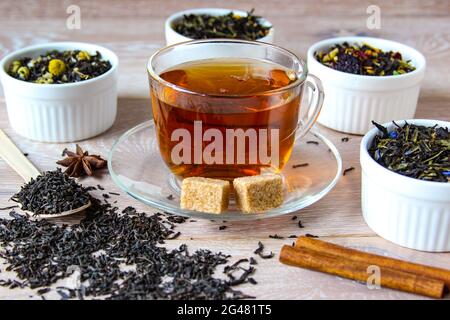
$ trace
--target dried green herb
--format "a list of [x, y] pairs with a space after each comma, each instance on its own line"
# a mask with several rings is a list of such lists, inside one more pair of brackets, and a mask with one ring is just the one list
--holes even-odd
[[329, 48], [325, 51], [319, 51], [314, 54], [316, 59], [324, 65], [339, 71], [353, 74], [373, 76], [385, 76], [405, 74], [415, 70], [415, 67], [408, 61], [403, 60], [401, 53], [392, 51], [383, 51], [368, 44], [364, 43], [362, 45], [356, 44], [351, 45], [345, 41], [344, 43], [335, 45]]
[[8, 69], [8, 74], [15, 78], [20, 80], [42, 84], [57, 84], [79, 82], [97, 77], [107, 72], [112, 67], [110, 62], [103, 59], [99, 51], [92, 55], [85, 51], [73, 50], [60, 52], [55, 50], [35, 58], [25, 57], [12, 62]]
[[414, 178], [424, 180], [440, 182], [450, 182], [450, 136], [449, 129], [441, 127], [437, 125], [429, 127], [411, 124], [406, 122], [401, 126], [393, 122], [395, 126], [393, 130], [389, 132], [387, 128], [372, 121], [372, 122], [379, 130], [381, 134], [376, 136], [372, 143], [368, 151], [375, 161], [390, 170], [403, 175]]
[[254, 10], [253, 9], [247, 13], [247, 16], [239, 16], [232, 11], [225, 15], [214, 16], [205, 14], [192, 14], [186, 15], [181, 19], [175, 22], [173, 26], [174, 30], [184, 36], [193, 39], [201, 39], [224, 38], [251, 40], [256, 40], [265, 37], [270, 32], [271, 27], [263, 24], [260, 17], [253, 14]]

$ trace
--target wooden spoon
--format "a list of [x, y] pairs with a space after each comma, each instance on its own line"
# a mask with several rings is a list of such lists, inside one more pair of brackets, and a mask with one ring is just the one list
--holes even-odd
[[[0, 155], [10, 167], [16, 171], [23, 179], [25, 182], [29, 182], [33, 178], [35, 178], [41, 174], [39, 170], [30, 162], [18, 148], [8, 137], [3, 131], [4, 130], [0, 129]], [[90, 200], [88, 203], [78, 208], [66, 211], [56, 214], [44, 214], [34, 215], [32, 211], [22, 210], [32, 216], [40, 218], [54, 218], [71, 215], [82, 211], [86, 209], [91, 206]]]

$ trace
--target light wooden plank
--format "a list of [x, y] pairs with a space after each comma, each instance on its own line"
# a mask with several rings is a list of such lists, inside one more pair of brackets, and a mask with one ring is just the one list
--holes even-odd
[[[106, 156], [115, 139], [126, 130], [151, 117], [148, 83], [145, 67], [148, 57], [164, 44], [163, 22], [171, 12], [194, 7], [223, 7], [223, 1], [196, 1], [182, 2], [174, 0], [134, 1], [109, 0], [89, 1], [16, 1], [0, 1], [2, 16], [0, 23], [0, 56], [30, 44], [66, 40], [93, 42], [109, 47], [120, 56], [119, 94], [119, 114], [114, 127], [101, 136], [81, 142], [83, 148]], [[367, 1], [283, 0], [243, 2], [232, 0], [226, 2], [226, 7], [241, 9], [256, 8], [256, 12], [264, 16], [274, 23], [276, 30], [276, 43], [287, 48], [304, 57], [307, 49], [314, 42], [331, 36], [349, 34], [364, 34], [385, 37], [413, 46], [425, 54], [428, 63], [426, 78], [423, 85], [416, 117], [450, 120], [450, 2], [445, 0], [425, 1]], [[267, 238], [271, 233], [285, 236], [310, 233], [338, 243], [404, 259], [448, 268], [450, 253], [436, 254], [415, 251], [399, 247], [376, 236], [363, 221], [360, 204], [360, 176], [358, 148], [361, 137], [343, 134], [318, 126], [321, 131], [334, 142], [341, 153], [345, 167], [353, 166], [357, 168], [341, 179], [333, 191], [319, 202], [297, 213], [306, 228], [299, 229], [296, 221], [291, 220], [291, 215], [256, 222], [226, 223], [227, 229], [219, 231], [220, 222], [199, 221], [182, 225], [178, 228], [182, 233], [179, 239], [167, 242], [170, 248], [186, 242], [192, 250], [200, 247], [232, 254], [234, 259], [251, 256], [259, 241], [263, 241], [267, 248], [278, 254], [281, 247], [293, 239], [276, 240]], [[416, 299], [420, 297], [388, 290], [368, 290], [364, 285], [334, 277], [282, 265], [275, 259], [261, 260], [254, 278], [260, 283], [256, 286], [246, 285], [241, 289], [262, 299], [298, 299], [302, 298], [367, 299]], [[74, 144], [49, 144], [32, 142], [17, 135], [9, 126], [3, 95], [0, 93], [0, 126], [40, 170], [52, 170], [64, 147], [74, 148]], [[0, 207], [11, 204], [8, 200], [22, 183], [21, 178], [0, 159]], [[110, 191], [121, 192], [119, 202], [121, 207], [132, 205], [142, 211], [155, 212], [122, 193], [113, 183], [109, 176], [105, 175], [99, 179], [87, 178], [82, 184], [102, 184]], [[65, 28], [66, 6], [74, 3], [82, 8], [82, 30], [69, 30]], [[382, 30], [366, 30], [366, 7], [374, 2], [382, 9]], [[10, 290], [0, 287], [0, 299], [29, 299], [30, 290]], [[73, 223], [79, 220], [80, 216], [58, 220]], [[342, 136], [350, 136], [350, 142], [341, 142]], [[6, 217], [9, 212], [1, 211], [0, 217]]]

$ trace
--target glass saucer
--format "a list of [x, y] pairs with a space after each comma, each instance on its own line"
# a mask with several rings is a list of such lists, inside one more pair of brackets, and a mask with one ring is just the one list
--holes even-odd
[[[160, 154], [153, 119], [139, 125], [125, 132], [114, 144], [109, 155], [108, 167], [113, 181], [122, 189], [136, 199], [156, 209], [178, 215], [212, 220], [217, 219], [230, 221], [235, 220], [251, 220], [279, 216], [297, 211], [314, 203], [326, 195], [336, 184], [342, 174], [342, 160], [336, 147], [326, 138], [313, 130], [301, 138], [296, 139], [290, 160], [281, 171], [285, 184], [285, 199], [282, 205], [262, 213], [250, 214], [243, 214], [236, 208], [234, 199], [231, 199], [229, 209], [221, 215], [211, 214], [181, 209], [179, 205], [180, 199], [180, 179], [174, 176], [162, 160]], [[293, 165], [307, 163], [308, 165], [294, 168]]]

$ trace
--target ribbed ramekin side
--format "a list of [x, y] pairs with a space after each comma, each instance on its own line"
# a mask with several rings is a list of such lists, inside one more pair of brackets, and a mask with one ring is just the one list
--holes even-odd
[[363, 171], [362, 176], [362, 208], [363, 216], [366, 222], [372, 230], [382, 237], [399, 245], [418, 250], [438, 252], [450, 251], [450, 200], [441, 202], [433, 201], [426, 201], [426, 199], [417, 199], [413, 195], [409, 196], [397, 193], [382, 185], [373, 178]]
[[85, 96], [81, 96], [77, 99], [43, 99], [31, 98], [17, 94], [13, 91], [5, 90], [5, 96], [8, 114], [11, 126], [21, 135], [33, 140], [45, 142], [66, 142], [86, 139], [99, 134], [111, 127], [114, 122], [117, 111], [117, 89], [115, 84], [112, 86], [94, 95]]
[[420, 89], [420, 85], [398, 91], [374, 92], [362, 90], [348, 89], [329, 83], [326, 81], [322, 81], [324, 87], [325, 97], [324, 103], [319, 117], [318, 122], [332, 129], [348, 133], [357, 134], [365, 134], [372, 126], [371, 121], [373, 120], [379, 123], [391, 122], [394, 119], [406, 119], [413, 118], [416, 110], [417, 102]]

